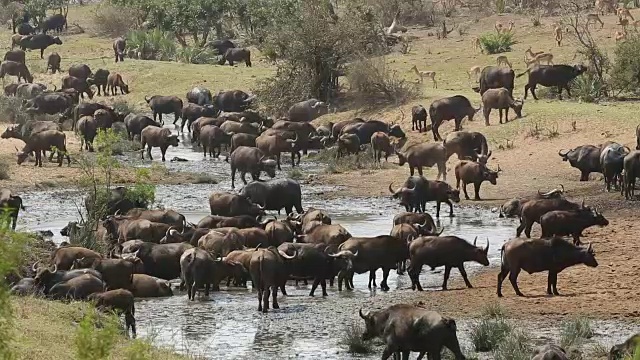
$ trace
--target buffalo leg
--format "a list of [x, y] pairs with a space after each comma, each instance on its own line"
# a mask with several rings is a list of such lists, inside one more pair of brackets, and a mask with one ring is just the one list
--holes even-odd
[[474, 182], [474, 189], [475, 193], [474, 200], [481, 200], [479, 194], [481, 183], [476, 182], [475, 184]]
[[497, 293], [498, 297], [502, 297], [502, 284], [504, 280], [509, 274], [510, 270], [506, 267], [502, 266], [500, 273], [498, 274], [497, 283]]
[[41, 59], [43, 59], [43, 54], [45, 49], [43, 48], [39, 49], [41, 50]]
[[35, 154], [36, 159], [36, 163], [35, 166], [38, 167], [36, 166], [42, 167], [42, 155], [40, 151], [36, 151]]
[[499, 123], [502, 124], [503, 122], [503, 109], [498, 109], [499, 111]]
[[445, 266], [444, 279], [442, 287], [443, 290], [447, 290], [447, 286], [448, 280], [450, 276], [451, 268], [451, 267], [447, 265]]
[[455, 131], [460, 131], [461, 129], [461, 123], [463, 118], [456, 118], [455, 117], [454, 122]]
[[279, 309], [279, 305], [277, 301], [277, 296], [278, 286], [275, 286], [275, 284], [272, 288], [272, 305], [273, 309]]
[[161, 146], [162, 162], [165, 162], [165, 155], [168, 147], [164, 146], [162, 148]]
[[557, 272], [554, 272], [553, 274], [551, 286], [552, 286], [552, 290], [554, 295], [558, 296], [560, 295], [557, 289]]
[[532, 221], [528, 221], [526, 224], [524, 232], [526, 237], [529, 238], [531, 237], [531, 230], [534, 222]]
[[462, 276], [465, 283], [468, 288], [473, 288], [468, 278], [467, 274], [465, 270], [464, 265], [461, 265], [457, 267]]
[[415, 168], [414, 167], [410, 165], [410, 176], [414, 176], [414, 172]]
[[322, 292], [324, 297], [328, 296], [326, 289], [327, 284], [326, 283], [326, 279], [322, 279], [322, 282], [321, 280], [320, 284], [322, 288]]
[[589, 172], [587, 171], [581, 171], [581, 174], [580, 181], [588, 181], [589, 179]]
[[568, 84], [564, 84], [564, 88], [565, 88], [569, 97], [572, 97], [570, 90], [570, 86], [569, 88]]
[[419, 275], [421, 271], [422, 265], [420, 264], [414, 264], [414, 262], [411, 262], [409, 266], [408, 271], [409, 276], [412, 283], [412, 290], [424, 291], [420, 284]]
[[539, 100], [538, 99], [535, 93], [536, 85], [532, 85], [530, 89], [531, 93], [535, 100]]
[[235, 181], [236, 169], [232, 164], [231, 169], [231, 180], [232, 182], [231, 187], [232, 189], [235, 188]]
[[576, 232], [577, 233], [572, 234], [573, 240], [574, 245], [581, 245], [580, 236], [580, 231]]
[[354, 290], [354, 286], [353, 282], [354, 272], [352, 271], [350, 271], [347, 278], [347, 282], [349, 287], [348, 289], [350, 290]]
[[510, 272], [509, 279], [517, 295], [520, 296], [524, 297], [524, 294], [520, 291], [517, 283], [517, 279], [521, 270], [522, 269], [518, 269]]
[[553, 295], [552, 288], [552, 287], [554, 283], [554, 277], [557, 281], [557, 273], [554, 272], [550, 270], [548, 273], [548, 277], [547, 292], [548, 295]]
[[488, 107], [484, 107], [483, 110], [483, 114], [485, 118], [485, 124], [486, 126], [490, 126], [489, 118], [490, 116], [491, 110], [492, 109]]
[[375, 270], [371, 270], [369, 273], [369, 277], [368, 288], [371, 289], [372, 287], [372, 282], [375, 289], [376, 285], [376, 277]]
[[152, 147], [149, 145], [147, 148], [147, 154], [149, 159], [152, 160], [153, 160], [153, 156], [152, 158], [151, 151]]
[[467, 185], [468, 184], [464, 181], [462, 181], [462, 187], [465, 197], [466, 200], [469, 200], [470, 199], [468, 195], [466, 187]]
[[135, 318], [132, 312], [132, 310], [128, 310], [125, 314], [125, 321], [127, 328], [127, 332], [131, 327], [132, 338], [136, 338], [137, 337], [136, 328], [136, 323]]
[[516, 233], [516, 237], [520, 237], [520, 234], [521, 236], [523, 229], [524, 231], [526, 219], [522, 218], [520, 219], [520, 223], [517, 228]]
[[558, 97], [561, 101], [562, 99], [562, 95], [563, 85], [558, 85]]
[[436, 203], [436, 217], [439, 218], [439, 214], [441, 205], [441, 203], [442, 202], [438, 201]]
[[416, 168], [418, 168], [418, 174], [421, 176], [423, 176], [422, 166], [420, 165]]
[[388, 268], [383, 268], [383, 279], [381, 283], [381, 289], [384, 291], [389, 291], [390, 289], [387, 283], [387, 280], [389, 275], [390, 269]]
[[[245, 185], [247, 184], [246, 177], [246, 172], [241, 172], [241, 174], [240, 175], [241, 179]], [[252, 175], [253, 177], [253, 174]]]

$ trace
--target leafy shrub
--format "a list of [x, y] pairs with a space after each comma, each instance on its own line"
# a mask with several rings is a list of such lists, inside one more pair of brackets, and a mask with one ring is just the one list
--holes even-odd
[[[370, 147], [366, 147], [366, 151], [361, 151], [357, 154], [345, 155], [337, 159], [337, 147], [333, 147], [324, 149], [315, 154], [310, 154], [310, 157], [317, 161], [323, 162], [327, 164], [325, 171], [327, 173], [341, 173], [355, 170], [376, 169], [380, 168], [380, 165], [374, 161], [373, 155]], [[387, 163], [383, 163], [383, 167], [387, 165]]]
[[351, 324], [346, 326], [343, 333], [343, 337], [340, 342], [343, 345], [347, 347], [347, 351], [352, 354], [369, 354], [373, 352], [372, 344], [370, 342], [366, 342], [362, 340], [362, 335], [365, 329], [359, 324], [355, 322]]
[[500, 33], [491, 32], [491, 33], [483, 34], [479, 39], [482, 48], [489, 54], [495, 54], [502, 53], [510, 51], [512, 46], [518, 42], [514, 40], [514, 34], [508, 31], [504, 31]]
[[494, 355], [494, 360], [527, 360], [531, 359], [531, 353], [532, 349], [529, 337], [521, 331], [514, 331], [509, 336], [505, 337], [495, 350]]
[[119, 99], [115, 101], [114, 102], [112, 106], [113, 106], [114, 110], [120, 113], [124, 113], [125, 114], [134, 112], [135, 109], [125, 100]]
[[0, 119], [6, 119], [9, 123], [20, 124], [26, 123], [30, 119], [29, 114], [22, 110], [21, 105], [21, 99], [16, 97], [8, 97], [0, 94]]
[[607, 85], [604, 83], [594, 74], [590, 72], [586, 72], [573, 80], [571, 84], [572, 94], [582, 101], [584, 102], [591, 103], [595, 102], [603, 96], [605, 96]]
[[76, 330], [76, 337], [75, 341], [76, 347], [76, 359], [81, 360], [99, 360], [108, 358], [118, 337], [120, 331], [118, 318], [114, 316], [99, 316], [96, 311], [92, 310], [83, 317]]
[[174, 59], [176, 52], [176, 45], [174, 37], [171, 33], [162, 31], [158, 29], [151, 30], [138, 30], [130, 31], [126, 36], [129, 48], [134, 50], [140, 53], [140, 59], [145, 60], [157, 60], [168, 61]]
[[495, 0], [496, 11], [499, 13], [504, 13], [506, 7], [505, 0]]
[[130, 29], [138, 27], [138, 26], [142, 17], [136, 10], [125, 8], [107, 3], [100, 3], [96, 9], [92, 19], [96, 27], [96, 32], [100, 35], [112, 37], [124, 36]]
[[175, 60], [181, 62], [189, 64], [213, 64], [218, 62], [218, 57], [213, 49], [203, 48], [188, 46], [177, 49], [175, 56]]
[[483, 352], [491, 351], [497, 348], [498, 345], [509, 336], [512, 331], [511, 325], [504, 319], [500, 318], [496, 319], [482, 319], [474, 324], [471, 330], [471, 340], [476, 351]]
[[136, 180], [134, 186], [128, 188], [128, 190], [126, 194], [126, 198], [135, 203], [139, 203], [144, 207], [148, 207], [155, 202], [155, 193], [156, 189], [155, 185], [150, 182], [150, 178], [151, 174], [149, 169], [145, 168], [136, 168]]
[[255, 93], [260, 102], [261, 107], [265, 108], [267, 113], [279, 115], [286, 114], [291, 104], [308, 98], [313, 97], [312, 78], [311, 74], [303, 68], [282, 64], [278, 69], [275, 76], [267, 79], [259, 80]]
[[388, 68], [385, 58], [377, 58], [364, 60], [351, 64], [348, 69], [347, 77], [352, 90], [357, 101], [362, 104], [372, 105], [389, 104], [398, 105], [403, 104], [419, 95], [419, 89], [416, 85], [401, 78], [396, 72]]
[[640, 72], [640, 59], [637, 55], [640, 51], [640, 35], [633, 33], [629, 33], [626, 40], [616, 44], [615, 51], [615, 59], [610, 74], [610, 81], [612, 89], [618, 93], [629, 92], [636, 94], [640, 94], [640, 77], [637, 76]]
[[593, 331], [591, 327], [591, 323], [589, 319], [581, 317], [577, 318], [571, 319], [563, 322], [561, 328], [561, 346], [565, 348], [569, 348], [573, 346], [580, 345], [584, 340], [593, 337]]

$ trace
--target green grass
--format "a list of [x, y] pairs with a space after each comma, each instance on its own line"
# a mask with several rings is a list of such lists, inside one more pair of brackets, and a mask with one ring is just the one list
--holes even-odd
[[587, 339], [591, 338], [593, 335], [593, 331], [591, 326], [591, 322], [589, 319], [582, 317], [575, 318], [563, 321], [561, 328], [561, 346], [567, 349], [571, 347], [579, 347]]
[[[17, 359], [64, 360], [75, 359], [76, 347], [75, 343], [76, 335], [75, 328], [81, 321], [90, 308], [88, 304], [79, 302], [64, 303], [34, 298], [12, 298], [11, 302], [16, 316], [15, 321], [14, 339], [13, 346], [15, 350]], [[130, 346], [141, 346], [119, 334], [116, 339], [110, 359], [131, 359], [125, 355], [131, 352]], [[158, 360], [172, 360], [187, 359], [168, 350], [158, 349], [148, 346], [149, 350], [153, 359]]]
[[488, 319], [485, 318], [478, 321], [474, 324], [471, 330], [470, 337], [476, 351], [481, 352], [491, 351], [497, 348], [500, 343], [510, 336], [513, 329], [511, 325], [504, 318]]
[[494, 351], [494, 360], [527, 360], [531, 359], [531, 354], [532, 348], [530, 338], [522, 331], [518, 330], [513, 332], [502, 341]]

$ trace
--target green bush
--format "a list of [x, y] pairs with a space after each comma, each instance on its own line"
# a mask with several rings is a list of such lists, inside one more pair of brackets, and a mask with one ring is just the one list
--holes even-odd
[[[309, 157], [317, 161], [323, 162], [327, 164], [325, 171], [327, 173], [339, 173], [356, 170], [375, 169], [379, 169], [380, 165], [374, 160], [370, 146], [368, 146], [357, 154], [345, 155], [337, 159], [337, 147], [335, 146], [330, 148], [324, 149], [315, 154], [310, 154]], [[382, 167], [389, 166], [389, 163], [383, 162]]]
[[346, 326], [343, 333], [343, 337], [340, 341], [341, 344], [347, 347], [347, 351], [351, 354], [369, 354], [373, 352], [373, 347], [371, 343], [366, 341], [362, 340], [362, 336], [364, 329], [360, 324], [355, 322], [351, 324]]
[[218, 57], [213, 49], [203, 48], [188, 46], [177, 49], [175, 56], [175, 60], [183, 63], [192, 64], [214, 64], [218, 62]]
[[603, 96], [606, 92], [606, 84], [601, 81], [597, 76], [590, 72], [586, 72], [572, 81], [571, 85], [572, 95], [584, 102], [591, 103], [595, 102]]
[[495, 319], [482, 319], [474, 324], [471, 330], [471, 340], [476, 351], [483, 352], [491, 351], [497, 348], [500, 343], [508, 337], [512, 331], [512, 326], [504, 319], [499, 318]]
[[508, 31], [504, 31], [500, 33], [493, 32], [491, 33], [483, 34], [479, 39], [481, 46], [487, 54], [495, 54], [507, 52], [512, 50], [511, 47], [518, 42], [515, 41], [513, 33]]
[[300, 180], [304, 178], [304, 174], [300, 169], [296, 168], [292, 168], [288, 173], [288, 177], [295, 180]]
[[118, 318], [114, 316], [101, 316], [93, 309], [85, 315], [78, 325], [76, 332], [76, 337], [75, 341], [76, 349], [76, 359], [81, 360], [99, 360], [108, 358], [119, 335], [120, 331]]
[[640, 51], [640, 35], [633, 33], [629, 33], [626, 40], [616, 44], [615, 51], [615, 59], [610, 74], [610, 83], [613, 90], [618, 93], [630, 92], [636, 95], [640, 93], [640, 67], [640, 59], [637, 55]]
[[561, 346], [567, 349], [572, 347], [581, 345], [584, 340], [593, 337], [593, 331], [591, 327], [591, 322], [588, 318], [580, 317], [576, 318], [564, 321], [561, 326]]
[[169, 61], [175, 58], [176, 52], [176, 45], [174, 36], [169, 32], [164, 32], [158, 29], [151, 30], [137, 30], [131, 31], [126, 35], [128, 48], [133, 49], [141, 54], [140, 59], [145, 60], [156, 60]]

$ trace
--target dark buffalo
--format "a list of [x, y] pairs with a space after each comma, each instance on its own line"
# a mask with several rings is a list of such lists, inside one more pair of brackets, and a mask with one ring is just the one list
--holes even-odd
[[234, 62], [245, 62], [246, 67], [251, 67], [251, 53], [249, 49], [245, 48], [228, 48], [223, 54], [219, 62], [219, 65], [224, 65], [228, 60], [229, 65], [232, 66], [234, 65]]
[[448, 204], [450, 208], [450, 216], [453, 216], [453, 207], [451, 201], [458, 203], [460, 201], [459, 190], [453, 189], [448, 183], [441, 181], [430, 181], [421, 176], [410, 176], [405, 182], [402, 187], [394, 191], [392, 187], [392, 182], [389, 186], [389, 190], [394, 199], [400, 199], [400, 204], [405, 207], [405, 211], [425, 212], [426, 203], [430, 201], [436, 201], [436, 217], [439, 218], [440, 204], [444, 203]]
[[214, 117], [218, 115], [219, 111], [212, 105], [207, 105], [201, 106], [194, 103], [189, 102], [183, 107], [181, 115], [182, 119], [181, 125], [179, 129], [181, 132], [185, 130], [184, 129], [185, 124], [188, 124], [188, 131], [191, 131], [191, 126], [194, 121], [201, 117]]
[[27, 113], [46, 114], [51, 114], [51, 115], [60, 113], [62, 114], [69, 113], [74, 104], [73, 100], [70, 97], [60, 93], [44, 93], [33, 98], [27, 101], [25, 105]]
[[359, 273], [370, 272], [368, 288], [376, 287], [375, 280], [375, 273], [377, 269], [382, 268], [383, 272], [383, 279], [379, 287], [384, 291], [388, 291], [387, 278], [391, 269], [397, 269], [397, 264], [405, 260], [409, 257], [407, 242], [388, 235], [381, 235], [374, 237], [353, 237], [347, 240], [339, 246], [338, 250], [346, 256], [352, 257], [353, 261], [353, 269], [348, 271], [342, 271], [338, 276], [338, 289], [341, 290], [343, 280], [346, 280], [346, 289], [353, 289], [353, 273]]
[[231, 41], [227, 39], [228, 40], [221, 40], [217, 39], [206, 43], [206, 47], [215, 49], [218, 55], [222, 55], [225, 54], [227, 49], [234, 48], [236, 47], [234, 43]]
[[212, 193], [209, 197], [210, 210], [212, 215], [229, 216], [249, 215], [254, 217], [264, 214], [264, 209], [259, 205], [251, 202], [247, 197], [229, 193]]
[[365, 121], [364, 119], [358, 118], [354, 118], [356, 119], [344, 120], [339, 122], [333, 125], [331, 131], [331, 137], [335, 139], [337, 139], [342, 131], [342, 129], [350, 125], [352, 125], [358, 123], [364, 123]]
[[165, 297], [173, 295], [169, 282], [144, 274], [134, 274], [131, 287], [129, 289], [136, 298]]
[[210, 117], [200, 117], [194, 121], [191, 125], [191, 141], [193, 144], [200, 145], [200, 131], [204, 126], [209, 125], [214, 125], [219, 127], [226, 121], [220, 118]]
[[9, 189], [3, 188], [0, 191], [0, 208], [6, 216], [4, 220], [7, 226], [10, 225], [12, 230], [15, 230], [18, 216], [20, 210], [24, 210], [23, 202], [21, 197], [17, 195], [13, 195]]
[[63, 132], [56, 130], [48, 130], [33, 134], [32, 133], [22, 150], [17, 152], [17, 164], [19, 165], [23, 163], [31, 152], [35, 152], [36, 161], [35, 162], [35, 166], [42, 167], [42, 153], [46, 151], [57, 151], [58, 155], [58, 167], [62, 166], [64, 156], [66, 156], [69, 167], [70, 165], [70, 157], [68, 154], [66, 147], [66, 136]]
[[75, 64], [71, 66], [70, 67], [68, 71], [69, 76], [71, 76], [86, 80], [86, 79], [90, 78], [93, 74], [93, 73], [89, 66], [85, 64]]
[[616, 188], [617, 184], [622, 183], [621, 179], [624, 166], [624, 157], [631, 151], [629, 148], [617, 143], [613, 143], [602, 148], [600, 156], [600, 163], [605, 182], [605, 187], [607, 191], [610, 191], [612, 183]]
[[503, 87], [509, 90], [510, 96], [513, 93], [515, 73], [512, 69], [494, 66], [487, 66], [482, 71], [480, 77], [480, 86], [478, 90], [481, 96], [489, 89], [496, 88], [501, 88]]
[[393, 125], [377, 120], [370, 120], [360, 123], [356, 123], [343, 127], [340, 134], [353, 134], [357, 135], [361, 145], [369, 143], [373, 134], [379, 131], [391, 136], [401, 139], [407, 137], [398, 124]]
[[209, 89], [201, 87], [193, 87], [186, 95], [187, 101], [201, 106], [208, 105], [212, 105], [212, 95]]
[[560, 185], [562, 189], [554, 189], [546, 193], [542, 193], [538, 190], [537, 195], [528, 196], [520, 198], [515, 198], [508, 201], [501, 205], [499, 209], [499, 217], [513, 217], [520, 216], [522, 207], [525, 203], [531, 200], [539, 199], [562, 198], [564, 191], [564, 186]]
[[[128, 194], [128, 188], [119, 186], [111, 189], [106, 203], [106, 207], [104, 216], [111, 215], [118, 213], [124, 214], [134, 208], [145, 208], [149, 205], [143, 201], [131, 198]], [[94, 196], [91, 192], [85, 199], [85, 207], [88, 213], [91, 213], [96, 210], [100, 210], [94, 208], [95, 204]]]
[[598, 266], [591, 244], [585, 249], [572, 244], [560, 238], [542, 238], [540, 239], [514, 239], [507, 242], [501, 249], [502, 259], [501, 271], [498, 276], [497, 295], [502, 298], [502, 283], [509, 274], [509, 279], [517, 295], [525, 296], [518, 288], [517, 279], [522, 269], [530, 274], [539, 272], [548, 271], [548, 278], [547, 295], [559, 295], [557, 288], [557, 276], [563, 270], [574, 265], [583, 264], [593, 268]]
[[64, 14], [55, 14], [46, 18], [40, 27], [45, 35], [47, 31], [54, 30], [59, 33], [63, 31], [63, 30], [67, 25], [67, 20]]
[[18, 296], [34, 296], [39, 294], [41, 290], [37, 287], [33, 278], [27, 278], [23, 278], [11, 286], [10, 291], [9, 289], [10, 294]]
[[237, 147], [241, 146], [252, 147], [256, 147], [256, 140], [258, 136], [253, 134], [240, 133], [238, 134], [234, 134], [231, 138], [230, 143], [230, 147], [229, 152], [232, 153]]
[[175, 125], [180, 118], [181, 114], [182, 114], [183, 102], [181, 99], [175, 96], [167, 96], [155, 95], [149, 98], [145, 96], [145, 100], [149, 105], [153, 113], [153, 118], [155, 122], [157, 116], [159, 116], [160, 123], [163, 123], [162, 116], [164, 114], [174, 114], [174, 120], [173, 124]]
[[431, 128], [435, 141], [442, 140], [442, 138], [438, 130], [443, 121], [454, 119], [455, 123], [455, 131], [461, 131], [461, 123], [464, 118], [468, 117], [469, 121], [473, 121], [474, 114], [480, 109], [474, 109], [467, 97], [460, 95], [435, 100], [430, 106], [429, 111], [429, 115], [431, 119]]
[[331, 225], [327, 224], [322, 224], [313, 228], [309, 233], [297, 236], [298, 240], [307, 243], [332, 245], [336, 248], [353, 236], [341, 225], [335, 224]]
[[575, 211], [588, 209], [590, 208], [584, 206], [584, 201], [580, 204], [573, 203], [563, 198], [553, 198], [549, 199], [543, 199], [531, 200], [522, 206], [520, 217], [520, 224], [517, 228], [516, 236], [519, 237], [523, 230], [528, 238], [530, 237], [531, 228], [534, 223], [539, 223], [542, 216], [548, 212], [556, 210]]
[[19, 83], [22, 78], [28, 83], [33, 83], [33, 78], [25, 64], [19, 62], [11, 61], [3, 61], [0, 65], [0, 79], [4, 79], [6, 75], [16, 76]]
[[192, 248], [185, 251], [180, 258], [181, 274], [181, 279], [186, 287], [187, 293], [189, 300], [195, 300], [196, 291], [204, 286], [205, 292], [205, 296], [209, 296], [210, 287], [213, 282], [213, 276], [215, 265], [215, 261], [211, 255], [205, 250], [196, 248]]
[[410, 175], [414, 176], [414, 170], [417, 168], [419, 176], [423, 176], [422, 168], [437, 165], [438, 171], [437, 180], [439, 180], [442, 175], [444, 181], [446, 181], [446, 168], [447, 152], [444, 146], [438, 143], [420, 143], [409, 146], [405, 151], [397, 150], [395, 151], [398, 158], [398, 165], [403, 166], [406, 162], [410, 169]]
[[295, 234], [294, 230], [287, 221], [274, 220], [276, 221], [268, 221], [264, 227], [265, 231], [267, 234], [269, 243], [275, 246], [277, 246], [285, 242], [293, 242]]
[[25, 58], [26, 56], [25, 52], [22, 50], [10, 50], [5, 53], [3, 60], [7, 61], [12, 61], [24, 64], [26, 64]]
[[113, 45], [114, 54], [116, 63], [119, 61], [123, 62], [124, 60], [125, 53], [126, 47], [126, 39], [122, 38], [123, 37], [119, 37], [114, 40]]
[[314, 98], [296, 103], [290, 107], [288, 111], [288, 115], [289, 121], [296, 122], [309, 122], [319, 117], [328, 113], [328, 105], [325, 103]]
[[131, 285], [132, 277], [134, 273], [144, 273], [144, 265], [140, 259], [136, 257], [129, 257], [125, 259], [107, 259], [81, 258], [74, 260], [73, 269], [91, 268], [99, 272], [104, 282], [107, 289], [128, 289]]
[[[302, 151], [306, 155], [309, 148], [310, 143], [313, 139], [317, 138], [317, 134], [315, 129], [313, 125], [309, 123], [303, 123], [280, 120], [273, 125], [271, 129], [274, 130], [285, 130], [295, 132], [298, 138], [297, 145]], [[367, 138], [367, 143], [371, 137]]]
[[97, 122], [92, 116], [82, 116], [78, 121], [76, 126], [78, 131], [82, 137], [80, 149], [82, 152], [83, 148], [90, 152], [94, 152], [93, 142], [97, 134], [98, 129]]
[[110, 74], [108, 70], [103, 69], [99, 69], [91, 77], [86, 78], [88, 85], [95, 85], [98, 90], [98, 95], [101, 95], [101, 91], [107, 97], [107, 89], [106, 91], [107, 84], [107, 80]]
[[272, 178], [275, 177], [275, 173], [277, 164], [275, 160], [264, 157], [266, 156], [259, 149], [242, 146], [240, 146], [231, 153], [229, 161], [231, 168], [232, 188], [235, 188], [235, 179], [236, 171], [239, 171], [241, 179], [246, 186], [247, 182], [245, 178], [246, 173], [250, 173], [254, 181], [259, 181], [260, 173], [264, 171]]
[[143, 115], [130, 114], [125, 117], [124, 121], [128, 134], [129, 140], [134, 140], [135, 136], [140, 137], [142, 130], [148, 126], [160, 128], [162, 127], [161, 125], [152, 119], [147, 116]]
[[[211, 158], [220, 156], [222, 147], [224, 145], [229, 145], [232, 133], [227, 133], [217, 126], [213, 125], [206, 125], [201, 128], [199, 136], [200, 140], [200, 143], [202, 146], [205, 159], [208, 152]], [[217, 148], [217, 154], [215, 153]]]
[[590, 172], [602, 173], [602, 168], [600, 163], [601, 147], [590, 145], [583, 145], [567, 151], [563, 154], [561, 149], [557, 155], [561, 156], [563, 161], [568, 161], [572, 167], [579, 169], [581, 173], [580, 181], [588, 181]]
[[142, 151], [141, 152], [141, 157], [144, 161], [144, 148], [147, 147], [146, 151], [149, 159], [152, 160], [151, 151], [153, 147], [160, 147], [163, 163], [165, 160], [165, 155], [169, 146], [177, 147], [179, 143], [178, 136], [176, 135], [172, 135], [169, 129], [148, 126], [141, 130], [141, 135], [140, 135]]
[[492, 109], [499, 109], [499, 121], [501, 125], [503, 122], [503, 109], [504, 111], [504, 124], [509, 121], [508, 117], [509, 109], [513, 109], [517, 118], [522, 118], [522, 108], [524, 103], [521, 99], [514, 100], [507, 88], [499, 88], [497, 89], [488, 89], [482, 96], [482, 104], [483, 114], [485, 118], [485, 125], [490, 127], [489, 117]]
[[427, 213], [404, 212], [394, 216], [393, 223], [395, 225], [404, 224], [419, 225], [426, 230], [431, 231], [436, 231], [436, 226], [432, 216]]
[[580, 236], [585, 229], [593, 225], [603, 226], [607, 226], [609, 223], [607, 219], [595, 209], [581, 209], [577, 211], [567, 211], [557, 210], [548, 212], [540, 218], [542, 233], [541, 237], [563, 236], [568, 235], [572, 236], [575, 245], [581, 245]]
[[587, 67], [583, 65], [576, 65], [572, 66], [568, 65], [539, 65], [535, 67], [527, 69], [524, 73], [518, 75], [517, 77], [520, 77], [527, 73], [529, 74], [528, 82], [525, 86], [525, 93], [524, 98], [526, 99], [528, 93], [530, 90], [532, 95], [537, 101], [535, 90], [538, 84], [548, 87], [557, 85], [559, 98], [562, 99], [562, 90], [566, 89], [568, 95], [571, 97], [569, 83], [578, 76], [586, 71]]
[[32, 266], [32, 270], [34, 273], [34, 285], [45, 294], [48, 294], [49, 290], [55, 285], [86, 274], [89, 274], [95, 277], [99, 278], [101, 277], [100, 273], [95, 270], [91, 269], [61, 270], [59, 270], [55, 264], [52, 269], [45, 267], [37, 267], [38, 262]]
[[22, 23], [17, 26], [17, 30], [18, 34], [23, 36], [28, 35], [34, 34], [36, 33], [36, 29], [28, 23]]
[[41, 55], [41, 59], [43, 59], [44, 50], [50, 46], [55, 44], [62, 45], [62, 42], [59, 37], [53, 37], [49, 35], [45, 34], [38, 34], [27, 36], [22, 38], [19, 45], [22, 50], [31, 49], [40, 49]]
[[49, 297], [53, 299], [64, 299], [83, 300], [87, 299], [91, 294], [104, 292], [104, 284], [101, 279], [89, 274], [85, 274], [66, 281], [58, 283], [51, 287], [47, 295]]
[[249, 108], [255, 96], [251, 96], [245, 92], [240, 90], [233, 90], [229, 91], [220, 92], [212, 97], [212, 103], [218, 110], [226, 112], [241, 112]]
[[443, 145], [446, 150], [446, 158], [448, 159], [452, 154], [457, 154], [459, 160], [467, 160], [476, 161], [480, 163], [486, 164], [493, 153], [488, 150], [488, 146], [487, 141], [484, 135], [478, 132], [456, 131], [448, 134], [443, 142]]
[[623, 163], [624, 170], [623, 181], [624, 184], [621, 190], [621, 194], [624, 193], [625, 199], [629, 200], [634, 197], [635, 187], [636, 178], [640, 177], [640, 150], [634, 150], [625, 156]]
[[88, 95], [89, 99], [93, 99], [94, 94], [87, 80], [79, 78], [72, 76], [65, 76], [62, 80], [62, 89], [73, 89], [77, 91], [83, 100], [85, 92]]
[[241, 190], [240, 195], [248, 198], [251, 202], [262, 205], [265, 210], [276, 210], [279, 212], [284, 208], [287, 214], [291, 213], [295, 207], [296, 212], [300, 214], [304, 212], [301, 203], [302, 198], [300, 185], [297, 181], [290, 179], [274, 179], [264, 182], [254, 181], [248, 184]]
[[256, 147], [262, 151], [267, 156], [275, 157], [278, 170], [281, 170], [281, 153], [286, 152], [291, 152], [291, 165], [293, 168], [296, 164], [295, 159], [297, 155], [299, 166], [300, 158], [300, 154], [298, 150], [300, 141], [296, 133], [289, 131], [268, 129], [268, 130], [257, 137], [255, 141]]
[[[122, 258], [126, 258], [134, 255], [140, 259], [144, 265], [145, 274], [166, 280], [172, 280], [180, 277], [180, 258], [185, 251], [193, 247], [193, 246], [187, 243], [180, 243], [158, 244], [147, 242], [142, 242], [129, 247], [129, 251], [133, 251], [133, 254], [127, 254], [123, 253]], [[133, 287], [136, 286], [135, 281], [138, 274], [134, 274]]]
[[162, 238], [171, 230], [172, 226], [164, 223], [153, 222], [145, 219], [136, 219], [123, 216], [113, 216], [109, 215], [102, 223], [111, 238], [117, 242], [121, 243], [129, 240], [138, 239], [142, 240], [146, 242], [159, 243]]
[[427, 110], [421, 105], [417, 105], [412, 107], [412, 130], [417, 130], [422, 133], [423, 129], [428, 132], [427, 125]]
[[123, 313], [125, 316], [125, 322], [127, 334], [131, 327], [132, 337], [136, 338], [135, 309], [134, 294], [128, 290], [122, 289], [118, 289], [116, 290], [112, 290], [101, 293], [96, 293], [89, 295], [88, 300], [93, 301], [97, 309], [101, 310], [114, 311], [118, 313]]
[[255, 217], [248, 215], [240, 215], [228, 217], [228, 216], [211, 215], [207, 215], [198, 222], [195, 228], [204, 228], [211, 229], [225, 227], [235, 227], [240, 229], [260, 226], [258, 219], [260, 216]]
[[366, 329], [362, 336], [363, 341], [378, 337], [382, 338], [385, 344], [381, 359], [387, 359], [392, 355], [398, 355], [402, 354], [403, 359], [408, 359], [411, 352], [419, 352], [419, 360], [427, 353], [429, 359], [440, 360], [443, 347], [449, 349], [454, 355], [456, 360], [464, 360], [457, 336], [457, 328], [454, 320], [443, 316], [436, 312], [427, 310], [423, 308], [405, 304], [398, 304], [373, 313], [359, 311], [359, 315], [365, 321]]
[[447, 290], [447, 284], [450, 274], [451, 268], [457, 268], [460, 272], [468, 288], [472, 288], [464, 268], [464, 263], [468, 261], [474, 261], [486, 266], [490, 265], [487, 256], [489, 247], [488, 238], [485, 248], [475, 247], [477, 238], [472, 245], [465, 240], [456, 236], [430, 236], [428, 237], [421, 237], [412, 241], [409, 246], [410, 258], [410, 264], [408, 272], [412, 281], [412, 289], [423, 290], [420, 284], [419, 277], [423, 265], [426, 265], [434, 269], [441, 266], [445, 266], [444, 279], [442, 286], [443, 290]]
[[52, 74], [54, 74], [61, 71], [60, 65], [61, 63], [61, 59], [60, 55], [56, 52], [52, 52], [54, 53], [49, 54], [47, 60], [47, 70], [51, 69]]
[[499, 167], [497, 171], [490, 170], [486, 165], [476, 162], [463, 160], [457, 164], [455, 168], [456, 184], [456, 188], [460, 190], [460, 182], [462, 182], [463, 191], [467, 200], [469, 199], [466, 188], [467, 184], [473, 183], [474, 187], [474, 200], [481, 200], [479, 193], [482, 182], [487, 181], [496, 186], [499, 172], [501, 171]]
[[254, 287], [257, 289], [259, 306], [257, 311], [268, 312], [270, 292], [273, 296], [272, 309], [279, 309], [277, 298], [277, 292], [279, 287], [283, 287], [286, 276], [286, 260], [295, 259], [297, 255], [290, 256], [284, 252], [273, 247], [265, 249], [259, 249], [252, 253], [249, 269]]

